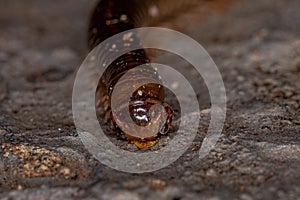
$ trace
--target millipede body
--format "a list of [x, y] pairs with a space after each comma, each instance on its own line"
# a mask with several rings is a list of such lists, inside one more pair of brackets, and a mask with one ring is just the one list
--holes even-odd
[[[128, 140], [135, 144], [139, 148], [147, 148], [153, 146], [158, 140], [159, 136], [166, 133], [173, 117], [173, 109], [164, 102], [164, 88], [160, 80], [158, 75], [151, 65], [146, 53], [139, 45], [139, 41], [136, 36], [129, 33], [121, 40], [112, 45], [112, 48], [118, 48], [118, 46], [135, 45], [137, 50], [126, 53], [112, 62], [106, 69], [99, 82], [97, 93], [97, 100], [104, 110], [106, 121], [109, 117], [117, 127], [121, 130]], [[89, 36], [88, 40], [90, 49], [95, 47], [104, 40], [118, 33], [135, 28], [135, 14], [141, 12], [137, 0], [102, 0], [96, 7], [91, 19], [89, 26]], [[152, 124], [153, 129], [149, 131], [142, 131], [130, 128], [132, 123], [144, 127]], [[146, 83], [137, 89], [131, 95], [129, 100], [126, 96], [126, 92], [131, 90], [133, 83]], [[130, 114], [130, 119], [122, 117], [128, 110]], [[115, 110], [111, 111], [111, 101], [115, 102]], [[116, 95], [112, 99], [113, 91]]]

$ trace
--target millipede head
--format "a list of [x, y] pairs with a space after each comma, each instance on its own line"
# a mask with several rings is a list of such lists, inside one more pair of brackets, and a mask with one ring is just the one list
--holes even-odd
[[126, 109], [118, 113], [112, 114], [113, 116], [112, 118], [114, 122], [120, 129], [124, 134], [128, 140], [135, 144], [139, 148], [148, 148], [154, 145], [158, 142], [159, 136], [167, 133], [173, 117], [173, 111], [171, 107], [165, 103], [155, 99], [148, 98], [141, 100], [134, 100], [129, 102], [129, 107], [127, 113], [129, 110], [130, 119], [126, 119], [123, 117], [127, 115], [121, 112], [126, 112]]

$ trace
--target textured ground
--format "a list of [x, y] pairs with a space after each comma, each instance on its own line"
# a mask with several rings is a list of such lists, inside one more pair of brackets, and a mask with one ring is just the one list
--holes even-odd
[[[201, 133], [207, 123], [205, 116], [199, 131], [199, 136], [187, 153], [170, 166], [156, 172], [136, 175], [119, 172], [102, 165], [87, 152], [76, 133], [72, 118], [71, 103], [72, 88], [75, 74], [87, 52], [86, 43], [86, 27], [88, 16], [96, 1], [77, 0], [53, 1], [40, 0], [12, 1], [0, 0], [0, 199], [212, 199], [300, 199], [300, 80], [300, 17], [299, 12], [300, 4], [299, 0], [272, 0], [238, 1], [230, 6], [227, 11], [211, 12], [204, 9], [207, 15], [201, 23], [187, 24], [186, 32], [204, 45], [216, 62], [222, 74], [226, 87], [228, 98], [228, 113], [223, 134], [214, 150], [203, 161], [196, 158], [201, 143]], [[198, 21], [197, 14], [193, 14], [191, 19]], [[203, 109], [209, 108], [203, 104]], [[206, 110], [204, 116], [210, 113]]]

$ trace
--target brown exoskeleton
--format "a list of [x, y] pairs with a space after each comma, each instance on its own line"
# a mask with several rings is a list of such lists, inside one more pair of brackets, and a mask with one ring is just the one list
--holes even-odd
[[[158, 75], [148, 62], [150, 62], [143, 48], [137, 50], [126, 53], [114, 61], [108, 66], [99, 83], [97, 94], [99, 103], [103, 107], [105, 114], [106, 121], [109, 117], [116, 126], [123, 132], [127, 139], [133, 143], [139, 148], [147, 148], [153, 146], [158, 140], [159, 136], [167, 132], [173, 117], [173, 109], [164, 102], [164, 87], [160, 84], [161, 82]], [[92, 17], [89, 30], [89, 44], [92, 49], [108, 37], [126, 30], [135, 29], [133, 20], [132, 13], [137, 12], [134, 6], [128, 6], [134, 2], [129, 1], [111, 0], [102, 0], [98, 5]], [[126, 44], [133, 45], [139, 47], [138, 39], [134, 35], [130, 35], [123, 41], [116, 41], [114, 47]], [[129, 91], [132, 91], [132, 86], [138, 82], [146, 83], [141, 87], [134, 90], [129, 99], [127, 97]], [[120, 81], [124, 74], [131, 74], [131, 76], [127, 76]], [[130, 117], [123, 117], [129, 112]], [[135, 68], [141, 65], [145, 66], [142, 68]], [[112, 98], [113, 91], [116, 95]], [[143, 127], [145, 128], [137, 128], [137, 126]], [[112, 104], [114, 107], [112, 110]]]

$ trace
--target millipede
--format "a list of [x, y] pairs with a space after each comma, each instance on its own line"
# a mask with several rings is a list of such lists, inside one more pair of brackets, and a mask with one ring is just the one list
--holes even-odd
[[[172, 108], [164, 102], [165, 95], [164, 88], [158, 75], [153, 67], [151, 67], [150, 60], [148, 54], [152, 52], [144, 49], [140, 46], [138, 38], [134, 35], [128, 35], [121, 41], [117, 41], [111, 48], [117, 48], [117, 46], [135, 45], [137, 50], [126, 53], [115, 60], [107, 67], [99, 82], [96, 97], [98, 101], [98, 106], [103, 107], [106, 123], [110, 118], [113, 123], [125, 136], [130, 141], [140, 149], [149, 148], [156, 144], [161, 135], [166, 134], [173, 118], [174, 112]], [[101, 0], [96, 6], [91, 16], [88, 31], [88, 45], [91, 50], [99, 44], [110, 37], [121, 32], [144, 26], [154, 25], [158, 20], [161, 22], [171, 20], [178, 11], [182, 12], [193, 7], [196, 4], [200, 2], [210, 2], [214, 0], [204, 0], [200, 1], [194, 0], [180, 0], [175, 2], [168, 0], [142, 0]], [[162, 127], [158, 130], [154, 130], [145, 137], [131, 134], [136, 130], [124, 131], [123, 126], [127, 126], [128, 120], [122, 118], [121, 115], [114, 115], [111, 110], [112, 94], [118, 81], [128, 72], [133, 74], [121, 80], [122, 84], [117, 84], [122, 88], [117, 91], [121, 91], [114, 101], [118, 102], [117, 111], [122, 114], [129, 111], [132, 121], [139, 126], [147, 126], [152, 123], [156, 123]], [[139, 81], [143, 81], [148, 83], [139, 88], [132, 94], [129, 103], [122, 93], [122, 91], [126, 91], [130, 85]], [[159, 105], [164, 109], [151, 110], [152, 105]], [[143, 66], [139, 73], [135, 73], [136, 66]]]
[[[144, 49], [139, 49], [126, 53], [118, 58], [109, 65], [99, 82], [97, 96], [99, 103], [103, 108], [106, 118], [110, 117], [116, 126], [121, 130], [128, 140], [135, 144], [139, 148], [147, 148], [153, 146], [158, 140], [159, 136], [166, 133], [173, 117], [173, 109], [164, 102], [164, 89], [160, 82], [159, 77], [155, 70], [149, 64], [149, 59]], [[138, 13], [136, 4], [139, 1], [137, 1], [103, 0], [97, 5], [91, 20], [89, 30], [89, 45], [91, 49], [98, 45], [102, 41], [115, 34], [135, 28], [134, 17], [132, 13]], [[122, 124], [130, 123], [118, 115], [114, 115], [111, 111], [111, 101], [112, 93], [121, 77], [130, 70], [134, 74], [135, 67], [145, 64], [149, 65], [144, 65], [144, 69], [135, 75], [131, 76], [122, 80], [120, 91], [128, 91], [127, 87], [140, 80], [150, 83], [144, 85], [132, 94], [129, 105], [122, 92], [113, 100], [118, 103], [117, 110], [121, 113], [129, 109], [130, 116], [134, 123], [140, 126], [146, 126], [152, 123], [159, 123], [159, 126], [163, 126], [157, 131], [153, 130], [147, 137], [135, 137], [132, 133], [123, 131]], [[138, 47], [138, 38], [134, 38], [134, 36], [128, 35], [127, 42]], [[164, 109], [154, 111], [149, 109], [154, 105], [161, 105]], [[165, 123], [161, 125], [161, 118], [166, 118]], [[116, 44], [121, 43], [125, 43], [125, 41], [116, 41]]]

